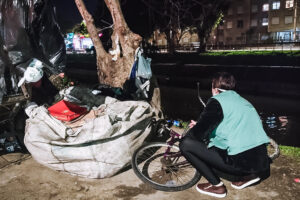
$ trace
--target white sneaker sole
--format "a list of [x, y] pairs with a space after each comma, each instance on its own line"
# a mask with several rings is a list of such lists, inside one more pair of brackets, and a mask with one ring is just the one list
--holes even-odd
[[196, 186], [196, 190], [201, 193], [204, 194], [215, 197], [220, 198], [224, 198], [227, 194], [228, 193], [221, 194], [217, 194], [208, 192], [201, 190], [197, 187], [197, 184]]
[[231, 186], [236, 189], [242, 189], [259, 181], [260, 181], [260, 180], [259, 176], [258, 178], [256, 178], [250, 181], [245, 184], [240, 186], [236, 186], [231, 183]]

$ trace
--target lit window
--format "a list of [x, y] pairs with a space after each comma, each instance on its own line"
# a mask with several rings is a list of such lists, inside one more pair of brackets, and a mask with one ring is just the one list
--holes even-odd
[[273, 17], [272, 20], [272, 24], [279, 24], [279, 17]]
[[253, 27], [257, 26], [257, 19], [252, 19], [251, 22], [251, 26]]
[[243, 12], [243, 6], [238, 6], [237, 8], [237, 12], [238, 14], [242, 14]]
[[262, 26], [268, 26], [268, 18], [263, 18], [262, 21]]
[[267, 3], [265, 4], [263, 4], [263, 6], [262, 10], [265, 11], [269, 11], [269, 4]]
[[262, 35], [261, 38], [261, 40], [265, 40], [269, 39], [269, 36], [267, 35]]
[[256, 5], [252, 5], [251, 10], [252, 13], [256, 13], [258, 10], [258, 6]]
[[280, 1], [274, 1], [272, 4], [272, 9], [275, 10], [281, 9], [280, 8]]
[[232, 21], [228, 21], [227, 23], [227, 27], [228, 29], [232, 28]]
[[293, 17], [291, 16], [285, 16], [285, 24], [291, 24], [293, 21]]
[[286, 4], [285, 7], [288, 8], [292, 8], [293, 6], [293, 1], [295, 0], [286, 0]]

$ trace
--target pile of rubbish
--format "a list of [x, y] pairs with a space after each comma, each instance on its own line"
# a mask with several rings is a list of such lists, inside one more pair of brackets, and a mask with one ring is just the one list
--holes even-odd
[[0, 0], [0, 73], [0, 105], [5, 95], [13, 95], [21, 92], [17, 85], [18, 81], [18, 77], [22, 75], [28, 65], [28, 61], [33, 58], [36, 58], [46, 64], [44, 70], [47, 76], [60, 73], [64, 70], [66, 61], [66, 54], [64, 40], [58, 24], [56, 18], [52, 2], [51, 0]]
[[[141, 145], [151, 132], [150, 122], [155, 115], [154, 111], [150, 104], [145, 101], [120, 101], [114, 98], [107, 96], [95, 95], [98, 101], [92, 108], [78, 106], [81, 104], [86, 106], [85, 102], [80, 102], [79, 98], [75, 96], [71, 96], [72, 90], [79, 90], [87, 96], [92, 96], [92, 93], [88, 94], [89, 90], [82, 88], [73, 87], [66, 89], [71, 92], [61, 91], [65, 98], [47, 109], [43, 106], [39, 106], [33, 103], [27, 106], [26, 113], [29, 117], [26, 122], [26, 131], [24, 141], [28, 150], [38, 162], [53, 169], [84, 177], [93, 178], [102, 178], [109, 177], [115, 174], [130, 163], [132, 153]], [[75, 104], [74, 98], [78, 102]]]
[[[48, 78], [54, 74], [58, 74], [64, 70], [66, 61], [66, 57], [64, 40], [55, 16], [52, 0], [0, 0], [0, 90], [0, 154], [5, 153], [9, 153], [19, 151], [23, 148], [21, 144], [23, 139], [24, 131], [24, 117], [22, 118], [23, 103], [28, 99], [29, 94], [24, 92], [18, 85], [18, 83], [28, 66], [34, 58], [44, 63], [44, 76]], [[17, 130], [13, 130], [12, 125], [18, 124]], [[15, 135], [18, 133], [18, 137]]]
[[[0, 0], [0, 99], [0, 152], [10, 153], [21, 150], [23, 145], [19, 138], [14, 135], [17, 131], [13, 127], [18, 120], [14, 119], [24, 108], [28, 117], [26, 121], [25, 134], [23, 129], [24, 144], [35, 160], [40, 163], [53, 169], [88, 178], [103, 178], [112, 176], [129, 164], [133, 153], [146, 139], [151, 134], [152, 128], [151, 123], [154, 117], [157, 117], [157, 110], [144, 100], [149, 99], [150, 79], [152, 75], [150, 63], [151, 59], [143, 57], [142, 50], [137, 48], [135, 61], [132, 68], [132, 72], [130, 76], [132, 92], [129, 99], [122, 101], [110, 95], [106, 95], [105, 89], [113, 93], [119, 92], [113, 88], [106, 88], [101, 85], [93, 89], [75, 86], [62, 87], [55, 85], [52, 76], [60, 78], [65, 66], [66, 55], [64, 41], [55, 17], [52, 0]], [[27, 97], [19, 101], [8, 101], [9, 97], [18, 97], [18, 95]], [[5, 111], [8, 116], [2, 115]]]

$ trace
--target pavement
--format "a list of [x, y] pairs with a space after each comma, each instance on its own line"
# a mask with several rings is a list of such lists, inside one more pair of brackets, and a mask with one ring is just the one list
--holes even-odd
[[[136, 177], [132, 169], [127, 170], [112, 177], [103, 179], [88, 179], [70, 175], [64, 172], [55, 171], [39, 164], [32, 158], [30, 154], [14, 153], [0, 156], [0, 192], [1, 200], [17, 200], [22, 199], [29, 200], [36, 199], [40, 200], [49, 199], [53, 200], [64, 199], [77, 199], [130, 200], [170, 200], [217, 199], [198, 193], [193, 187], [184, 191], [176, 192], [166, 192], [158, 191], [153, 189]], [[230, 186], [230, 182], [223, 180], [224, 184], [227, 186], [228, 194], [224, 199], [269, 199], [280, 200], [284, 199], [293, 200], [300, 199], [300, 184], [294, 181], [300, 174], [300, 161], [284, 156], [279, 156], [271, 166], [271, 176], [259, 184], [240, 190], [235, 190]], [[205, 178], [201, 178], [200, 182], [206, 182]]]

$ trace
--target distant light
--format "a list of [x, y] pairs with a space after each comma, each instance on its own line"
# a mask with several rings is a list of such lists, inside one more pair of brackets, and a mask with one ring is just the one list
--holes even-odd
[[67, 33], [67, 37], [68, 39], [72, 39], [74, 37], [74, 33]]
[[99, 33], [98, 36], [101, 37], [103, 36], [103, 33]]

